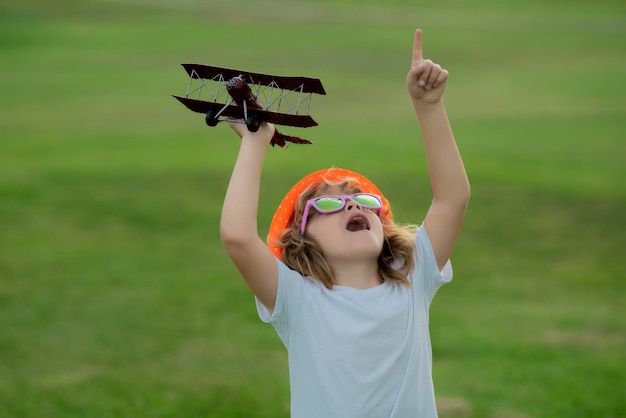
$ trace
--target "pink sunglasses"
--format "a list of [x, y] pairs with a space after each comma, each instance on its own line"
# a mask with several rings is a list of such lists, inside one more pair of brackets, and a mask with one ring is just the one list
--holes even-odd
[[351, 200], [364, 208], [374, 210], [379, 217], [383, 206], [381, 197], [375, 194], [363, 193], [355, 193], [357, 194], [345, 195], [331, 195], [319, 196], [308, 200], [304, 209], [300, 231], [303, 236], [305, 229], [308, 216], [311, 207], [313, 207], [317, 212], [325, 214], [334, 213], [344, 209], [347, 200]]

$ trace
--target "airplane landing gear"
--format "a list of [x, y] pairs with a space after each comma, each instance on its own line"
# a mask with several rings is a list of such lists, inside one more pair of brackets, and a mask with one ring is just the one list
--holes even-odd
[[247, 127], [250, 132], [257, 132], [260, 126], [260, 120], [257, 114], [250, 114], [246, 119], [246, 123]]
[[218, 123], [218, 118], [215, 117], [216, 111], [212, 110], [208, 110], [205, 117], [206, 124], [211, 127], [213, 127], [217, 125]]

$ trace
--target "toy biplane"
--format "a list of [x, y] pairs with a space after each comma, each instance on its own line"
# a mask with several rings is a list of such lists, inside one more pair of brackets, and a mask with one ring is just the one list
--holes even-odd
[[[249, 131], [256, 132], [262, 122], [269, 122], [278, 125], [301, 127], [310, 127], [318, 125], [309, 114], [313, 94], [326, 94], [320, 80], [306, 77], [289, 77], [269, 75], [198, 64], [182, 64], [190, 78], [186, 96], [172, 95], [192, 111], [204, 114], [207, 125], [216, 126], [220, 121], [245, 123]], [[308, 140], [284, 134], [277, 129], [271, 142], [272, 146], [277, 145], [285, 148], [286, 142], [310, 144]]]

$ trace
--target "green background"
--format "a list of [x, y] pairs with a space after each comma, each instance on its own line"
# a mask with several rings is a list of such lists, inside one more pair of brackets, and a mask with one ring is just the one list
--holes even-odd
[[455, 281], [440, 290], [430, 310], [435, 384], [440, 416], [510, 418], [543, 417], [626, 417], [626, 335], [624, 269], [626, 190], [626, 6], [620, 1], [348, 1], [68, 1], [25, 1], [0, 4], [0, 417], [288, 417], [289, 401], [286, 353], [273, 329], [258, 320], [252, 296], [221, 248], [218, 227], [221, 204], [238, 147], [237, 137], [225, 126], [206, 128], [202, 116], [188, 111], [170, 95], [185, 94], [188, 80], [180, 62], [195, 62], [283, 75], [321, 77], [328, 94], [313, 99], [312, 115], [321, 125], [307, 130], [285, 129], [315, 141], [314, 145], [269, 150], [263, 179], [259, 226], [264, 236], [275, 207], [291, 185], [308, 172], [333, 165], [357, 170], [374, 180], [392, 202], [396, 221], [420, 223], [429, 204], [430, 192], [419, 129], [404, 84], [415, 27], [424, 29], [424, 54], [451, 71], [445, 101], [472, 185], [472, 201], [454, 257]]

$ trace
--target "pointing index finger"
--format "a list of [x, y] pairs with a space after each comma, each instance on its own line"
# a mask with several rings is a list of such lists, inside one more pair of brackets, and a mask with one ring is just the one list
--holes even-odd
[[412, 61], [414, 65], [417, 64], [423, 60], [422, 49], [422, 30], [417, 28], [415, 32], [414, 39], [412, 57]]

